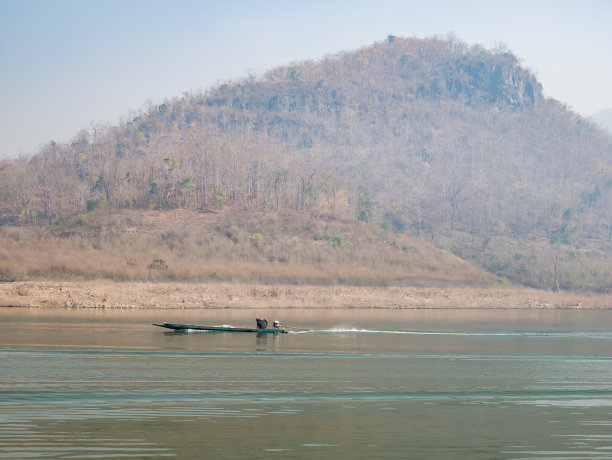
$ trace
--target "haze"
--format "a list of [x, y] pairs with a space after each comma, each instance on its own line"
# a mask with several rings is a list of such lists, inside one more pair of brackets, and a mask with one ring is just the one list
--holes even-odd
[[0, 0], [0, 158], [32, 154], [44, 143], [53, 140], [67, 142], [81, 129], [100, 123], [114, 124], [150, 102], [156, 103], [251, 73], [258, 75], [271, 67], [355, 49], [383, 40], [389, 35], [422, 37], [452, 34], [468, 44], [481, 44], [488, 48], [505, 46], [523, 61], [523, 65], [535, 72], [547, 97], [554, 97], [585, 117], [612, 106], [612, 92], [609, 87], [612, 76], [612, 2], [608, 0], [572, 1], [435, 1], [421, 2], [399, 1], [333, 1], [287, 2], [270, 0], [258, 2], [119, 0], [93, 0], [85, 2], [75, 0], [31, 1]]

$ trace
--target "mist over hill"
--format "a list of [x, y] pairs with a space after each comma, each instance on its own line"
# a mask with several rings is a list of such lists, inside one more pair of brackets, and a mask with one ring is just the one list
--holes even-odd
[[605, 109], [597, 112], [590, 117], [598, 124], [605, 129], [612, 135], [612, 109]]
[[537, 287], [605, 290], [612, 286], [612, 139], [606, 132], [556, 101], [544, 98], [539, 81], [508, 50], [470, 46], [453, 38], [406, 39], [390, 36], [385, 41], [354, 51], [274, 68], [261, 77], [251, 76], [149, 107], [117, 126], [99, 126], [79, 132], [70, 144], [50, 143], [32, 158], [3, 162], [0, 166], [0, 221], [7, 225], [55, 225], [70, 215], [106, 209], [187, 209], [199, 212], [232, 208], [259, 212], [261, 216], [291, 212], [318, 220], [363, 223], [420, 238], [488, 270], [497, 276]]

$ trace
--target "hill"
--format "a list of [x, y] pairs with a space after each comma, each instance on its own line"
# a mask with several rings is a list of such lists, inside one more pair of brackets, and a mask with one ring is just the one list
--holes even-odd
[[252, 76], [142, 109], [141, 113], [117, 126], [100, 126], [79, 133], [69, 145], [50, 143], [36, 157], [0, 164], [0, 216], [6, 225], [56, 225], [72, 216], [101, 209], [125, 210], [191, 210], [198, 213], [236, 209], [263, 221], [272, 213], [282, 219], [298, 214], [322, 223], [351, 226], [358, 235], [375, 226], [426, 241], [486, 269], [496, 276], [535, 287], [604, 290], [612, 288], [612, 140], [606, 132], [544, 95], [536, 78], [510, 53], [502, 49], [488, 50], [450, 38], [404, 39], [390, 36], [383, 42], [351, 52], [272, 69], [261, 77]]

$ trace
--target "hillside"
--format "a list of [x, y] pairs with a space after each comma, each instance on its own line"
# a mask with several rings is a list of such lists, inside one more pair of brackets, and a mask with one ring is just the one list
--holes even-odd
[[[198, 213], [236, 209], [265, 223], [267, 216], [308, 216], [321, 224], [350, 226], [353, 237], [377, 227], [425, 241], [488, 270], [495, 277], [546, 289], [555, 287], [554, 267], [561, 289], [609, 290], [612, 284], [612, 139], [607, 133], [544, 95], [537, 79], [506, 50], [487, 50], [452, 39], [405, 39], [390, 36], [386, 41], [355, 51], [272, 69], [261, 77], [250, 77], [146, 108], [118, 126], [99, 126], [80, 132], [69, 146], [51, 142], [36, 157], [0, 164], [0, 218], [6, 226], [44, 225], [51, 229], [73, 216], [98, 210], [191, 210]], [[367, 257], [357, 262], [368, 271]]]
[[23, 280], [31, 278], [64, 279], [92, 279], [101, 277], [119, 281], [146, 281], [233, 282], [272, 284], [349, 285], [385, 286], [400, 285], [417, 285], [493, 286], [496, 280], [492, 275], [424, 241], [362, 223], [326, 222], [292, 212], [278, 216], [272, 212], [264, 219], [258, 212], [227, 208], [221, 211], [203, 213], [180, 209], [172, 211], [101, 210], [60, 220], [48, 228], [33, 227], [0, 228], [0, 280]]

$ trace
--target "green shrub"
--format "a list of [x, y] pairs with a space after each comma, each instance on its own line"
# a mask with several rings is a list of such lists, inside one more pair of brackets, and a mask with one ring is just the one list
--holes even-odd
[[332, 246], [335, 247], [343, 246], [345, 243], [346, 239], [344, 236], [340, 235], [335, 235], [331, 237]]
[[89, 212], [93, 211], [98, 208], [100, 204], [100, 200], [98, 199], [89, 199], [91, 200], [87, 200], [86, 205], [87, 212]]

